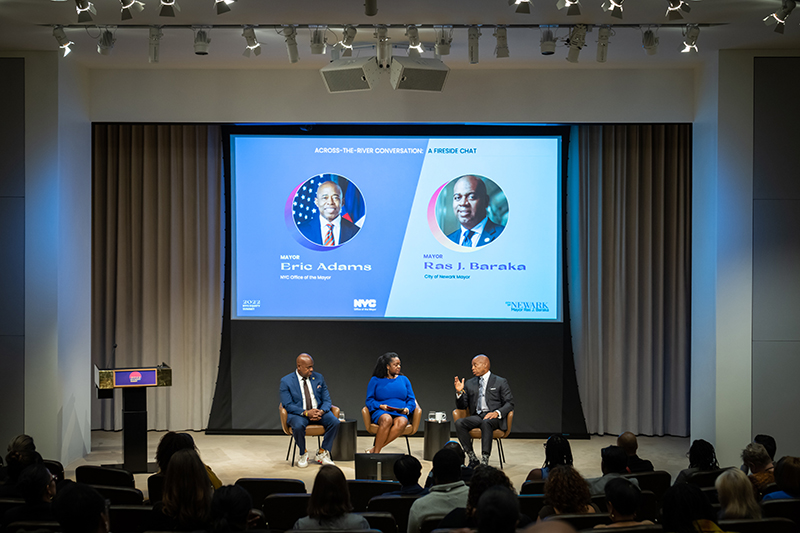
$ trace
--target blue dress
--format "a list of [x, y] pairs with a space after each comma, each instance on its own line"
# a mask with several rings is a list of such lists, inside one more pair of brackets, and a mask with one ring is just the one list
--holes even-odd
[[372, 422], [377, 424], [377, 420], [385, 413], [394, 417], [398, 416], [409, 417], [403, 414], [381, 410], [379, 406], [383, 404], [392, 407], [401, 408], [407, 408], [411, 414], [416, 409], [416, 402], [410, 382], [406, 376], [402, 375], [398, 375], [395, 379], [371, 377], [369, 382], [366, 399], [366, 405], [370, 412]]

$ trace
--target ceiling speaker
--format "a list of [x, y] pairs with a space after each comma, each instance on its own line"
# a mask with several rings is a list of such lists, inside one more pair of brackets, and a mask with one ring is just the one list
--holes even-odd
[[450, 69], [441, 61], [437, 59], [401, 57], [393, 56], [390, 68], [390, 81], [393, 89], [421, 91], [433, 91], [438, 92], [442, 91]]
[[370, 90], [379, 78], [380, 70], [374, 56], [366, 58], [347, 58], [335, 60], [321, 69], [320, 71], [328, 92], [333, 93]]

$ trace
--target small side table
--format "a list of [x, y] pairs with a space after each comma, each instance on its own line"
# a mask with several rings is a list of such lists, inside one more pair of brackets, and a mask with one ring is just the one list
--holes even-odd
[[440, 422], [426, 420], [424, 428], [424, 443], [423, 460], [432, 460], [434, 455], [450, 440], [450, 421]]
[[333, 443], [331, 453], [333, 461], [355, 461], [357, 430], [357, 423], [356, 419], [347, 419], [344, 421], [340, 421], [338, 433]]

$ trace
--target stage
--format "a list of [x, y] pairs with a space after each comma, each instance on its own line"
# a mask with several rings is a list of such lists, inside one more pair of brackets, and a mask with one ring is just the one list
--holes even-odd
[[[204, 462], [212, 468], [224, 484], [233, 484], [237, 479], [245, 477], [269, 477], [302, 479], [310, 492], [318, 467], [315, 463], [304, 469], [292, 467], [286, 458], [289, 436], [207, 435], [203, 432], [189, 432], [193, 437]], [[656, 469], [670, 472], [674, 480], [678, 473], [689, 465], [686, 456], [690, 443], [689, 438], [673, 437], [639, 437], [639, 456], [652, 461]], [[505, 457], [504, 470], [518, 491], [530, 470], [541, 466], [544, 459], [543, 439], [511, 439], [504, 439]], [[122, 462], [122, 432], [92, 431], [92, 451], [84, 458], [65, 466], [65, 475], [73, 480], [75, 468], [83, 464], [101, 465]], [[600, 476], [600, 448], [616, 443], [616, 436], [594, 436], [589, 439], [571, 441], [575, 467], [586, 477]], [[431, 461], [423, 461], [423, 437], [409, 438], [412, 453], [423, 464], [423, 478], [431, 468]], [[149, 460], [154, 461], [156, 447], [164, 432], [150, 431], [148, 435]], [[405, 439], [400, 438], [383, 450], [387, 453], [406, 453]], [[355, 478], [354, 461], [336, 461], [348, 479]], [[151, 474], [135, 474], [136, 486], [147, 496], [147, 477]], [[358, 451], [363, 451], [371, 447], [372, 437], [358, 437]], [[491, 466], [500, 467], [496, 449], [492, 450]], [[308, 438], [309, 446], [316, 445], [316, 438]]]

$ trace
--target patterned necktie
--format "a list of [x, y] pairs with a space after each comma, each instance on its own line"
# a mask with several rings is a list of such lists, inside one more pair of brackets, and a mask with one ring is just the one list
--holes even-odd
[[313, 405], [308, 386], [308, 383], [307, 378], [303, 378], [303, 384], [306, 407], [306, 410], [309, 410], [313, 408]]
[[472, 247], [472, 242], [471, 240], [472, 236], [476, 233], [471, 230], [467, 230], [464, 234], [464, 238], [462, 244], [462, 246], [467, 247]]
[[327, 224], [327, 228], [328, 228], [324, 241], [324, 246], [334, 246], [334, 242], [333, 229], [334, 225], [332, 224]]
[[479, 391], [477, 404], [477, 408], [478, 412], [483, 412], [484, 410], [485, 401], [484, 397], [485, 391], [485, 377], [481, 376], [479, 379], [480, 384], [479, 385]]

